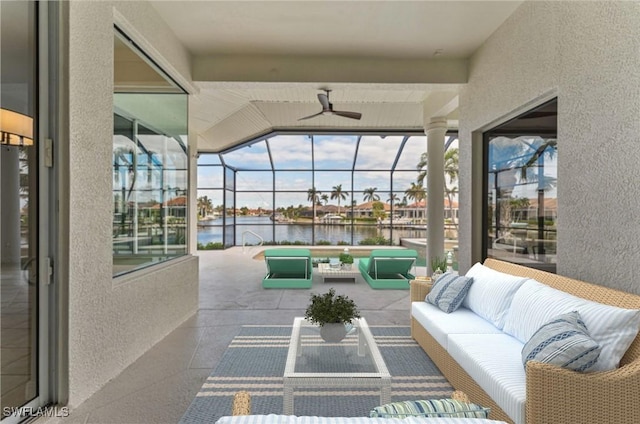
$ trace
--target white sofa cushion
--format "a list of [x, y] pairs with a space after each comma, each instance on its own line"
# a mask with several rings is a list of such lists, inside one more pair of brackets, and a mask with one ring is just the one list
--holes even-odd
[[450, 314], [445, 313], [436, 306], [423, 302], [412, 302], [411, 309], [411, 314], [418, 322], [421, 326], [431, 334], [445, 350], [448, 348], [448, 334], [501, 334], [502, 332], [490, 323], [477, 315], [472, 311], [465, 308], [461, 308]]
[[525, 370], [522, 365], [521, 358], [521, 352], [523, 345], [520, 341], [506, 334], [453, 334], [449, 336], [448, 346], [448, 353], [516, 424], [525, 424], [526, 381]]
[[504, 331], [520, 340], [525, 344], [539, 328], [555, 316], [573, 311], [578, 311], [588, 329], [590, 335], [602, 348], [598, 361], [589, 371], [602, 371], [615, 369], [619, 364], [620, 360], [635, 338], [640, 328], [640, 310], [633, 310], [620, 308], [586, 300], [550, 287], [535, 280], [527, 280], [515, 294], [505, 322]]
[[403, 419], [391, 418], [349, 417], [324, 417], [281, 415], [271, 414], [267, 415], [223, 416], [215, 424], [506, 424], [505, 422], [479, 418], [440, 418], [408, 417]]
[[492, 323], [497, 327], [501, 329], [503, 328], [507, 312], [510, 306], [513, 297], [517, 290], [527, 279], [496, 271], [477, 262], [465, 275], [474, 279], [463, 302], [464, 306]]

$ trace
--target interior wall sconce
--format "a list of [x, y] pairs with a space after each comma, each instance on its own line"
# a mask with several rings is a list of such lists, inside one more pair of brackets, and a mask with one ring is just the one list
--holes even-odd
[[0, 131], [1, 135], [0, 144], [4, 145], [23, 146], [29, 146], [33, 145], [33, 118], [7, 109], [2, 108], [0, 111]]

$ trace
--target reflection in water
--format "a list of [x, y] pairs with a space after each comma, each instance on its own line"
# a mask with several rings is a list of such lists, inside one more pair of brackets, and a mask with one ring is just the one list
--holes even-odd
[[[426, 232], [425, 228], [417, 228], [405, 227], [392, 229], [379, 227], [375, 225], [353, 225], [353, 241], [351, 237], [351, 225], [318, 224], [314, 226], [310, 224], [278, 224], [274, 225], [268, 217], [236, 217], [236, 244], [241, 245], [243, 232], [250, 231], [259, 235], [265, 241], [278, 241], [303, 242], [310, 245], [314, 239], [316, 245], [320, 242], [327, 241], [334, 245], [341, 242], [351, 245], [358, 245], [360, 241], [368, 238], [381, 237], [388, 239], [393, 239], [393, 244], [400, 245], [400, 238], [426, 238]], [[215, 219], [201, 223], [198, 228], [198, 243], [205, 245], [211, 242], [222, 242], [223, 229], [222, 224], [222, 219]], [[246, 234], [247, 244], [257, 244], [259, 240], [255, 236]]]

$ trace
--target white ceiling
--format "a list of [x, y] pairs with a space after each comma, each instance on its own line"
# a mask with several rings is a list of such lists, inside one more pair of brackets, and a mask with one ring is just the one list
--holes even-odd
[[[190, 108], [190, 127], [199, 135], [198, 149], [202, 151], [221, 151], [241, 142], [274, 129], [300, 128], [315, 129], [422, 129], [425, 111], [446, 114], [453, 127], [458, 123], [454, 97], [466, 80], [467, 60], [522, 2], [518, 1], [318, 1], [158, 1], [150, 2], [193, 56], [193, 79], [200, 92], [193, 96]], [[297, 119], [321, 111], [317, 96], [322, 88], [332, 89], [330, 97], [335, 109], [360, 112], [363, 116], [360, 121], [334, 116], [324, 116], [304, 121]]]

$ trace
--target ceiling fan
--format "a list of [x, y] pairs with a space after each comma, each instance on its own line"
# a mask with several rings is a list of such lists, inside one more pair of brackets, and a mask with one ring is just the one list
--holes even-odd
[[361, 113], [345, 111], [334, 110], [332, 104], [329, 100], [329, 94], [331, 90], [323, 90], [326, 92], [317, 94], [318, 99], [322, 106], [322, 111], [318, 113], [298, 119], [299, 121], [308, 119], [313, 118], [317, 116], [324, 115], [335, 115], [358, 120], [361, 119]]

